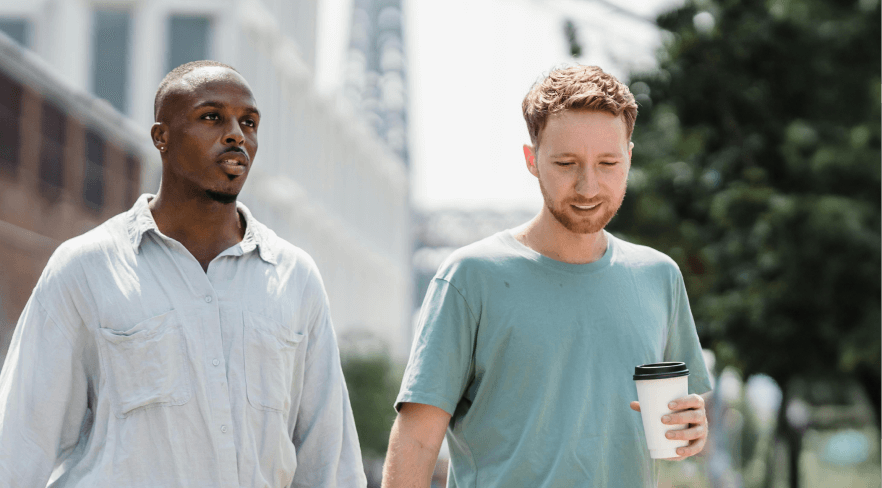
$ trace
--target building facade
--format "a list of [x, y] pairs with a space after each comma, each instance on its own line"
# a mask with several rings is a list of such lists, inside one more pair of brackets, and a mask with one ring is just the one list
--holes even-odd
[[403, 32], [402, 0], [352, 0], [352, 20], [350, 42], [347, 57], [345, 93], [348, 99], [365, 118], [378, 135], [385, 140], [387, 145], [408, 165], [407, 130], [407, 94], [406, 85], [407, 69]]
[[12, 334], [13, 327], [50, 255], [63, 240], [84, 232], [129, 207], [140, 194], [141, 167], [145, 149], [143, 137], [139, 137], [133, 125], [105, 103], [68, 87], [60, 80], [32, 53], [20, 47], [6, 36], [0, 35], [0, 271], [0, 361], [4, 356]]
[[[96, 2], [77, 0], [35, 0], [31, 2], [0, 0], [0, 29], [31, 50], [71, 89], [92, 94], [125, 116], [140, 137], [142, 146], [148, 146], [155, 90], [166, 73], [178, 64], [197, 59], [214, 59], [234, 66], [250, 83], [262, 114], [260, 149], [240, 199], [261, 220], [281, 236], [310, 253], [317, 262], [329, 294], [335, 326], [344, 345], [347, 337], [368, 337], [383, 344], [398, 358], [406, 357], [409, 346], [406, 341], [410, 310], [410, 203], [407, 172], [401, 156], [340, 96], [320, 93], [315, 83], [317, 20], [321, 0], [112, 0]], [[159, 158], [153, 147], [147, 147], [140, 170], [140, 191], [155, 192], [159, 183]], [[16, 307], [10, 307], [9, 315], [17, 317]], [[348, 35], [348, 29], [340, 28], [339, 35]], [[47, 249], [58, 243], [46, 241]], [[348, 16], [339, 23], [348, 26]], [[95, 222], [107, 219], [103, 213]], [[70, 235], [82, 232], [78, 227]]]

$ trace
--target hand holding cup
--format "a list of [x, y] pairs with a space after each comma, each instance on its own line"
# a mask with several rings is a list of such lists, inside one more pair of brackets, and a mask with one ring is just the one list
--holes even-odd
[[[707, 422], [703, 398], [697, 394], [688, 395], [688, 370], [684, 363], [676, 362], [646, 364], [636, 367], [634, 377], [640, 402], [631, 402], [631, 409], [641, 412], [646, 439], [652, 459], [681, 460], [699, 453], [705, 445], [707, 436]], [[641, 409], [640, 401], [645, 406]], [[674, 429], [666, 429], [671, 425]]]
[[[704, 399], [700, 395], [692, 394], [685, 397], [676, 399], [668, 405], [673, 412], [662, 417], [662, 423], [669, 425], [676, 425], [687, 424], [687, 429], [669, 430], [665, 435], [668, 439], [681, 440], [688, 440], [690, 444], [676, 449], [677, 457], [665, 459], [673, 461], [679, 461], [695, 455], [701, 452], [706, 444], [708, 431]], [[640, 412], [640, 406], [638, 401], [631, 401], [630, 408], [635, 411]]]

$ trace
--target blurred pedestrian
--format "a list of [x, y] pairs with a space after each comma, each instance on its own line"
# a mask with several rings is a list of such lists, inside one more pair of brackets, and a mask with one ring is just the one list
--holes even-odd
[[603, 230], [623, 202], [631, 160], [631, 136], [638, 108], [627, 87], [597, 67], [578, 66], [556, 70], [531, 88], [522, 105], [532, 143], [523, 147], [527, 170], [537, 178], [545, 204], [533, 220], [458, 250], [442, 265], [428, 289], [419, 320], [419, 327], [397, 401], [398, 416], [392, 430], [384, 478], [385, 488], [427, 486], [446, 429], [451, 457], [448, 486], [509, 487], [656, 487], [658, 472], [647, 450], [640, 416], [627, 409], [636, 392], [631, 376], [636, 365], [666, 361], [683, 361], [688, 365], [691, 396], [679, 399], [665, 423], [684, 429], [667, 433], [670, 438], [690, 441], [676, 452], [682, 460], [703, 450], [708, 428], [702, 395], [711, 389], [680, 271], [671, 259], [655, 250], [623, 241]]
[[61, 245], [51, 257], [17, 325], [0, 380], [0, 486], [50, 486], [181, 487], [361, 487], [366, 486], [358, 442], [323, 284], [312, 258], [257, 221], [237, 199], [255, 158], [260, 114], [248, 83], [235, 69], [217, 62], [201, 61], [180, 66], [168, 74], [157, 91], [152, 139], [162, 158], [162, 179], [157, 195], [143, 194], [130, 210]]

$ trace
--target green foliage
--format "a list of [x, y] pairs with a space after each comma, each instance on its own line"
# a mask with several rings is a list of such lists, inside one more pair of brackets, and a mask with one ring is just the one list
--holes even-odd
[[341, 362], [346, 382], [362, 453], [365, 457], [384, 458], [387, 449], [390, 431], [396, 415], [393, 404], [397, 395], [402, 373], [396, 370], [391, 360], [384, 355], [375, 354], [371, 355], [344, 355]]
[[641, 107], [634, 135], [635, 145], [628, 199], [610, 229], [670, 254], [683, 270], [703, 344], [713, 347], [721, 364], [737, 366], [746, 376], [763, 371], [784, 386], [794, 376], [844, 374], [859, 376], [878, 404], [880, 365], [880, 16], [879, 0], [826, 1], [816, 0], [695, 0], [658, 18], [659, 25], [668, 31], [658, 72], [634, 76], [631, 85]]

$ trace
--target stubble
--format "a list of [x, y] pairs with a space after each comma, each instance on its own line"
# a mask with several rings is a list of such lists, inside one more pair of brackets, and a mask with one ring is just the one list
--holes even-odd
[[540, 189], [543, 196], [544, 202], [549, 211], [560, 224], [573, 233], [582, 234], [586, 234], [597, 233], [604, 229], [617, 213], [624, 199], [625, 192], [623, 191], [620, 198], [614, 202], [608, 199], [602, 199], [603, 208], [603, 212], [594, 218], [589, 219], [581, 218], [571, 209], [569, 200], [564, 200], [558, 205], [553, 201], [543, 185], [541, 175], [541, 173], [538, 178]]

